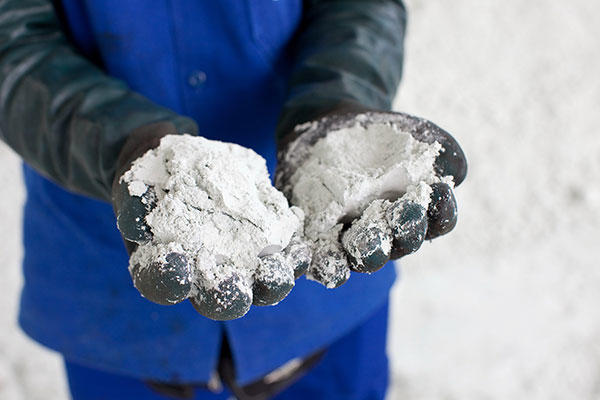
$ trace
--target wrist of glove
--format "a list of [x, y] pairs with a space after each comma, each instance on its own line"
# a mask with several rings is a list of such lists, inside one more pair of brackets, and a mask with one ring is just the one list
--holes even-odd
[[[350, 270], [370, 273], [380, 268], [390, 259], [396, 259], [416, 251], [425, 239], [432, 239], [450, 232], [457, 222], [457, 204], [452, 190], [465, 179], [467, 168], [466, 158], [459, 145], [451, 135], [427, 120], [400, 113], [374, 111], [352, 106], [337, 109], [315, 121], [300, 125], [282, 140], [278, 154], [279, 163], [276, 173], [276, 186], [286, 194], [291, 204], [301, 207], [305, 213], [305, 233], [314, 254], [307, 276], [331, 288], [340, 286], [350, 277]], [[430, 171], [415, 170], [415, 162], [425, 163], [428, 159]], [[353, 130], [354, 134], [347, 133], [346, 141], [342, 140], [344, 130]], [[414, 163], [410, 157], [418, 157]], [[365, 139], [365, 135], [376, 135]]]
[[[133, 131], [120, 154], [118, 170], [113, 186], [113, 202], [118, 225], [131, 257], [129, 269], [135, 286], [144, 297], [159, 304], [170, 305], [189, 299], [200, 314], [216, 320], [226, 320], [242, 317], [252, 305], [270, 305], [281, 301], [292, 289], [295, 279], [307, 270], [310, 259], [309, 249], [301, 240], [301, 212], [289, 208], [283, 195], [271, 186], [263, 159], [251, 151], [238, 146], [189, 136], [167, 136], [175, 131], [171, 124], [158, 122]], [[141, 160], [153, 162], [150, 171], [162, 171], [160, 179], [151, 176], [142, 184], [143, 190], [132, 190], [132, 180]], [[229, 182], [226, 190], [219, 186], [220, 182]], [[167, 151], [163, 145], [166, 141], [172, 145]]]

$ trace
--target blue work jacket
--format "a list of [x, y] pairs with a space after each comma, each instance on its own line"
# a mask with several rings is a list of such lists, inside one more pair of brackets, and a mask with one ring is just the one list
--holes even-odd
[[[245, 317], [229, 322], [216, 322], [199, 315], [188, 302], [173, 306], [156, 305], [142, 298], [133, 286], [127, 269], [128, 259], [109, 204], [68, 192], [28, 168], [24, 167], [27, 196], [24, 214], [24, 283], [20, 313], [20, 325], [35, 340], [62, 353], [66, 358], [92, 367], [145, 379], [185, 382], [207, 382], [217, 363], [221, 339], [226, 334], [231, 346], [239, 380], [244, 383], [258, 378], [293, 358], [306, 355], [326, 346], [365, 320], [386, 301], [396, 274], [391, 264], [373, 275], [353, 274], [348, 283], [336, 290], [328, 290], [316, 282], [299, 279], [290, 295], [277, 306], [253, 307]], [[112, 76], [122, 79], [133, 89], [157, 103], [194, 119], [203, 137], [238, 143], [253, 149], [266, 158], [271, 173], [275, 164], [274, 128], [285, 96], [290, 66], [286, 46], [299, 25], [302, 13], [302, 0], [63, 0], [56, 4], [73, 45]]]

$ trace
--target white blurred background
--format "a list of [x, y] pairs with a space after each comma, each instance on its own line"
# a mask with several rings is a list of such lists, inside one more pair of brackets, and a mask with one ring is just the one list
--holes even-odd
[[[460, 211], [458, 227], [452, 233], [429, 244], [402, 262], [403, 280], [394, 289], [389, 348], [393, 375], [388, 399], [600, 399], [600, 268], [598, 255], [600, 236], [600, 2], [593, 0], [407, 0], [409, 23], [404, 80], [396, 103], [396, 109], [428, 118], [454, 134], [468, 155], [470, 170], [466, 182], [456, 190]], [[3, 275], [0, 281], [0, 400], [67, 399], [66, 387], [60, 358], [27, 339], [15, 324], [21, 278], [20, 209], [24, 197], [18, 158], [0, 142], [0, 263]]]

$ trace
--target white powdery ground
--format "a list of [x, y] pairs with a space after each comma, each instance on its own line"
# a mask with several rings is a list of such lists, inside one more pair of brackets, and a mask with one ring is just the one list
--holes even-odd
[[403, 263], [404, 280], [395, 288], [393, 317], [389, 345], [393, 370], [392, 399], [600, 399], [600, 277], [597, 252], [600, 235], [600, 140], [599, 127], [600, 87], [599, 26], [600, 1], [461, 0], [450, 2], [439, 0], [407, 1], [411, 10], [405, 76], [395, 108], [431, 119], [454, 134], [468, 155], [470, 171], [465, 184], [456, 190], [460, 214], [456, 232], [427, 245]]
[[20, 289], [22, 282], [21, 259], [22, 255], [21, 232], [22, 203], [24, 199], [24, 189], [21, 180], [21, 169], [17, 156], [0, 141], [0, 222], [0, 264], [2, 276], [0, 280], [0, 400], [30, 400], [67, 399], [67, 391], [62, 362], [56, 353], [47, 350], [31, 340], [22, 333], [16, 323]]
[[[600, 235], [600, 142], [598, 108], [600, 104], [599, 55], [600, 25], [596, 23], [600, 2], [585, 0], [562, 1], [556, 0], [458, 0], [451, 3], [443, 0], [407, 0], [410, 16], [406, 71], [396, 109], [426, 117], [453, 133], [463, 146], [471, 164], [467, 182], [456, 191], [460, 209], [459, 223], [454, 233], [427, 245], [403, 262], [403, 279], [394, 292], [389, 348], [393, 373], [389, 399], [599, 399], [600, 391], [600, 270], [595, 253]], [[23, 197], [16, 158], [0, 144], [0, 221], [0, 256], [4, 274], [0, 284], [0, 399], [66, 399], [64, 375], [57, 357], [24, 339], [15, 322], [20, 283], [19, 208]]]

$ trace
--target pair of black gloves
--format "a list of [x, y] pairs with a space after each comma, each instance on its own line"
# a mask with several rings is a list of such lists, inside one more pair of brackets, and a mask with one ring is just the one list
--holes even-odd
[[[269, 305], [281, 301], [292, 289], [289, 283], [264, 282], [255, 277], [252, 298], [244, 296], [235, 279], [222, 282], [222, 286], [210, 292], [197, 282], [193, 266], [189, 265], [186, 255], [173, 252], [150, 267], [135, 265], [130, 269], [136, 288], [148, 299], [160, 304], [173, 304], [189, 298], [198, 311], [209, 318], [220, 320], [238, 318], [246, 312], [252, 303], [256, 305]], [[279, 161], [276, 173], [276, 186], [289, 193], [289, 179], [297, 166], [288, 161], [287, 152], [309, 152], [312, 145], [332, 131], [356, 125], [356, 117], [360, 115], [368, 117], [362, 119], [393, 123], [396, 127], [410, 133], [414, 139], [427, 143], [437, 142], [443, 146], [435, 161], [434, 170], [439, 177], [452, 176], [456, 186], [462, 182], [466, 173], [466, 162], [458, 143], [446, 132], [428, 121], [400, 113], [380, 112], [364, 109], [359, 112], [354, 106], [352, 110], [340, 109], [331, 112], [309, 125], [310, 129], [297, 129], [284, 136], [278, 155]], [[451, 187], [444, 182], [432, 184], [431, 200], [427, 209], [413, 202], [404, 202], [393, 227], [393, 243], [391, 251], [384, 251], [380, 248], [365, 249], [365, 257], [358, 260], [346, 252], [340, 242], [329, 247], [339, 250], [333, 256], [338, 268], [370, 273], [379, 269], [390, 259], [396, 259], [416, 251], [425, 239], [432, 239], [447, 233], [454, 228], [457, 218], [456, 201]], [[139, 128], [130, 135], [119, 158], [119, 168], [113, 184], [113, 202], [118, 221], [118, 225], [129, 251], [135, 251], [136, 245], [151, 242], [152, 232], [145, 220], [155, 205], [152, 196], [130, 196], [127, 185], [120, 178], [133, 162], [145, 152], [158, 146], [161, 137], [174, 132], [174, 126], [167, 123], [158, 123]], [[337, 287], [344, 283], [349, 275], [343, 271], [336, 275], [342, 278], [330, 283], [323, 270], [330, 267], [306, 257], [297, 257], [297, 265], [292, 266], [296, 279], [310, 269], [311, 277], [330, 287]], [[275, 258], [272, 263], [265, 265], [275, 271], [282, 269]], [[219, 304], [230, 304], [221, 308]]]
[[[1, 138], [36, 170], [69, 190], [113, 203], [129, 252], [133, 251], [136, 244], [150, 239], [149, 232], [144, 226], [144, 217], [151, 209], [151, 202], [143, 202], [124, 191], [118, 180], [135, 159], [158, 145], [160, 138], [168, 134], [199, 133], [195, 122], [158, 105], [129, 90], [125, 84], [107, 75], [75, 50], [63, 32], [50, 0], [7, 0], [0, 3], [0, 133]], [[466, 173], [466, 161], [460, 147], [450, 135], [431, 123], [414, 117], [389, 112], [401, 75], [405, 26], [405, 10], [400, 0], [305, 0], [302, 23], [289, 50], [294, 67], [289, 83], [289, 96], [283, 107], [276, 134], [281, 162], [278, 168], [277, 185], [283, 188], [294, 166], [284, 162], [291, 142], [304, 132], [293, 130], [296, 125], [311, 121], [320, 121], [307, 146], [332, 129], [350, 123], [357, 114], [367, 112], [381, 113], [410, 132], [415, 139], [429, 143], [436, 141], [443, 146], [434, 166], [439, 176], [453, 176], [455, 186], [461, 183]], [[427, 210], [415, 207], [402, 210], [391, 253], [363, 262], [361, 272], [371, 272], [382, 266], [388, 258], [397, 258], [416, 250], [424, 239], [430, 239], [448, 232], [456, 222], [456, 203], [450, 186], [440, 183], [434, 185], [430, 206]], [[133, 277], [137, 287], [147, 297], [162, 304], [183, 300], [194, 282], [192, 275], [180, 286], [167, 274], [153, 272], [171, 270], [189, 273], [190, 267], [179, 254], [166, 258], [170, 268], [148, 268]], [[201, 313], [215, 319], [234, 319], [248, 304], [217, 312], [210, 303], [193, 300]], [[288, 288], [259, 286], [254, 289], [255, 304], [269, 304], [278, 301]], [[347, 261], [345, 268], [351, 268], [355, 260], [338, 253], [338, 259]], [[306, 270], [306, 266], [297, 266], [297, 275]], [[318, 266], [311, 276], [318, 278]]]

